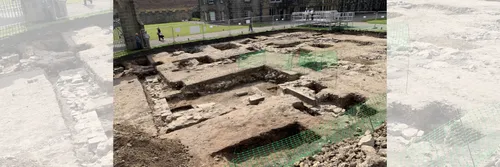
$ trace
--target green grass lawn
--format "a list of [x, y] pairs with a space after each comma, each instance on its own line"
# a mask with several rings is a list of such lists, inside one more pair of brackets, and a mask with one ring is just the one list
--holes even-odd
[[[194, 22], [172, 22], [174, 23], [169, 23], [155, 24], [145, 25], [145, 30], [147, 31], [151, 38], [151, 40], [158, 40], [157, 32], [157, 28], [159, 27], [166, 39], [167, 38], [172, 38], [174, 34], [175, 36], [176, 37], [194, 35], [194, 34], [190, 34], [190, 27], [193, 26], [199, 26], [200, 28], [200, 32], [195, 34], [202, 34], [202, 27], [205, 27], [206, 31], [203, 32], [205, 33], [209, 33], [225, 31], [237, 29], [247, 28], [247, 26], [229, 26], [213, 25]], [[114, 34], [114, 39], [117, 40], [118, 38], [118, 33], [115, 29]], [[177, 30], [181, 30], [179, 32], [175, 31]]]
[[372, 24], [382, 24], [386, 25], [387, 24], [386, 21], [388, 21], [384, 18], [385, 19], [370, 20], [366, 20], [365, 22]]
[[[371, 27], [351, 26], [345, 26], [341, 27], [333, 27], [337, 29], [350, 30], [364, 31], [379, 32], [387, 32], [386, 29], [379, 29], [381, 28], [374, 29], [370, 26]], [[327, 31], [331, 29], [328, 27], [308, 27], [307, 25], [305, 26], [298, 26], [297, 29], [301, 29], [316, 30], [320, 30]]]

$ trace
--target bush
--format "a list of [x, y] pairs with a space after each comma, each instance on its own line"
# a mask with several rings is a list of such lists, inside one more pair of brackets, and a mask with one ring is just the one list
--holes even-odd
[[190, 21], [200, 21], [202, 19], [198, 18], [191, 18]]

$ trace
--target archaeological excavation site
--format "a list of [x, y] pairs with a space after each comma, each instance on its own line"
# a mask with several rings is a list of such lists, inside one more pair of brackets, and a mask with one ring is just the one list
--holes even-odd
[[[336, 32], [296, 30], [287, 30], [252, 34], [198, 42], [170, 45], [153, 51], [120, 57], [114, 60], [114, 166], [273, 166], [308, 166], [303, 158], [316, 154], [315, 147], [321, 151], [323, 145], [336, 143], [346, 139], [361, 138], [359, 142], [344, 142], [370, 146], [379, 160], [373, 160], [374, 155], [346, 152], [335, 162], [320, 161], [314, 162], [324, 166], [336, 165], [363, 164], [367, 166], [378, 166], [367, 164], [364, 158], [380, 164], [386, 155], [379, 155], [377, 151], [387, 146], [380, 143], [382, 139], [371, 137], [378, 127], [382, 127], [385, 119], [386, 65], [386, 33], [354, 31]], [[382, 133], [375, 135], [382, 137]]]
[[[0, 43], [0, 97], [2, 112], [0, 132], [2, 136], [0, 150], [0, 166], [29, 166], [33, 167], [50, 166], [86, 167], [95, 166], [109, 167], [113, 166], [113, 109], [112, 74], [111, 41], [102, 39], [112, 37], [112, 29], [106, 19], [110, 17], [112, 13], [105, 13], [85, 18], [77, 18], [73, 20], [65, 20], [46, 27], [35, 28], [8, 38], [1, 38]], [[94, 21], [95, 25], [81, 24]]]

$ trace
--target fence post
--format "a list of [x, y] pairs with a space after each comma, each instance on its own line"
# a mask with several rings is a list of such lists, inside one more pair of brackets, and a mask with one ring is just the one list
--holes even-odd
[[228, 19], [228, 24], [229, 36], [232, 36], [231, 31], [231, 19]]
[[[471, 161], [472, 161], [473, 167], [476, 167], [474, 159], [472, 154], [471, 151], [469, 142], [467, 142], [467, 147]], [[463, 123], [461, 117], [459, 119], [460, 123], [462, 126], [462, 128], [464, 124]]]
[[282, 19], [281, 21], [284, 23], [282, 23], [285, 30], [286, 28], [286, 21], [284, 21], [288, 19], [286, 19], [287, 17], [287, 15], [285, 14]]
[[175, 43], [175, 38], [174, 27], [171, 27], [172, 35], [173, 39], [173, 43]]
[[369, 121], [371, 126], [372, 132], [371, 130], [372, 137], [375, 132], [373, 131], [375, 131], [372, 120], [371, 121], [371, 116], [368, 116]]
[[274, 20], [275, 22], [274, 17], [275, 15], [272, 15], [272, 30], [274, 30], [274, 25], [275, 23]]
[[202, 31], [203, 40], [205, 40], [205, 29], [206, 25], [205, 24], [207, 23], [203, 22], [201, 29], [202, 28], [201, 32]]

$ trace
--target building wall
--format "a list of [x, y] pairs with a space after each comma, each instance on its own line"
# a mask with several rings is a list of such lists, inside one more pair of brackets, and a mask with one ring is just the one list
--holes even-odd
[[387, 1], [385, 0], [340, 0], [339, 3], [339, 11], [343, 12], [346, 11], [386, 11], [387, 9]]
[[199, 1], [200, 5], [200, 15], [201, 19], [205, 21], [209, 21], [210, 19], [210, 12], [215, 12], [216, 21], [217, 20], [227, 20], [228, 18], [228, 14], [229, 8], [227, 3], [231, 3], [227, 1], [229, 0], [213, 0], [211, 1], [215, 4], [208, 4], [209, 0], [201, 0]]
[[[35, 22], [44, 21], [48, 19], [53, 20], [57, 17], [58, 18], [66, 17], [67, 15], [66, 1], [54, 0], [50, 0], [46, 2], [51, 3], [51, 8], [46, 8], [41, 1], [35, 0], [24, 0], [19, 4], [17, 4], [19, 2], [12, 2], [20, 6], [18, 8], [9, 12], [19, 12], [20, 14], [20, 11], [14, 11], [17, 10], [22, 10], [23, 16], [24, 14], [25, 21], [30, 22]], [[46, 13], [45, 10], [49, 10], [50, 14]]]
[[132, 50], [136, 48], [137, 47], [135, 41], [135, 34], [140, 32], [141, 29], [144, 29], [144, 25], [140, 22], [136, 13], [136, 5], [133, 0], [114, 0], [114, 9], [117, 9], [117, 14], [120, 20], [121, 25], [123, 34], [124, 36], [126, 46], [128, 50]]
[[144, 24], [154, 24], [170, 22], [179, 22], [183, 20], [187, 20], [192, 18], [198, 10], [198, 0], [135, 0], [137, 10], [139, 17]]
[[[231, 19], [248, 17], [247, 11], [252, 11], [252, 16], [284, 15], [290, 15], [294, 12], [299, 12], [311, 9], [316, 11], [327, 10], [337, 10], [342, 12], [371, 11], [386, 11], [386, 0], [283, 0], [279, 3], [272, 3], [271, 0], [246, 0], [250, 2], [243, 0], [213, 0], [213, 4], [208, 4], [208, 2], [212, 0], [199, 0], [201, 15], [201, 19], [204, 21], [210, 21], [210, 17], [209, 12], [215, 12], [217, 22], [223, 19], [233, 18]], [[220, 16], [224, 13], [224, 17]]]
[[177, 11], [156, 11], [140, 12], [139, 15], [140, 20], [145, 24], [155, 24], [171, 22], [179, 22], [183, 20], [187, 20], [191, 18], [192, 14], [195, 11], [191, 10], [179, 10]]

